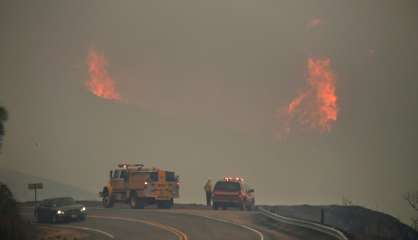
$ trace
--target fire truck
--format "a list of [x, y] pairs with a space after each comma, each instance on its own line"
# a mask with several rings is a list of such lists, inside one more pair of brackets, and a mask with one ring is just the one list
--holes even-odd
[[238, 207], [242, 210], [247, 210], [251, 211], [255, 205], [255, 200], [254, 189], [249, 186], [242, 177], [224, 177], [224, 179], [217, 181], [214, 188], [212, 196], [213, 204], [213, 209], [217, 210], [220, 206], [223, 209], [227, 209], [227, 207]]
[[156, 204], [160, 208], [172, 208], [174, 201], [174, 199], [179, 197], [179, 192], [180, 188], [179, 183], [179, 177], [172, 171], [163, 170], [158, 168], [145, 168], [143, 164], [132, 164], [120, 163], [116, 169], [110, 171], [108, 183], [99, 194], [102, 198], [103, 206], [107, 208], [111, 208], [115, 202], [121, 202], [128, 203], [133, 208], [138, 208], [143, 209], [146, 205]]

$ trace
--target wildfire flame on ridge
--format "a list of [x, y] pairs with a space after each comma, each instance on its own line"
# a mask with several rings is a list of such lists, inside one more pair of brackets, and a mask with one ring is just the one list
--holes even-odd
[[[338, 111], [337, 106], [337, 97], [335, 91], [335, 77], [330, 68], [330, 58], [322, 59], [308, 58], [308, 71], [307, 82], [309, 87], [290, 102], [287, 108], [287, 115], [289, 120], [297, 120], [302, 125], [312, 128], [319, 129], [322, 133], [331, 130], [331, 124], [337, 120], [337, 115]], [[290, 128], [288, 125], [287, 129], [289, 132]]]
[[120, 96], [116, 89], [115, 84], [113, 80], [107, 72], [106, 69], [107, 62], [103, 54], [98, 53], [95, 49], [90, 49], [87, 59], [89, 78], [86, 83], [86, 86], [90, 92], [99, 97], [110, 100], [121, 100]]

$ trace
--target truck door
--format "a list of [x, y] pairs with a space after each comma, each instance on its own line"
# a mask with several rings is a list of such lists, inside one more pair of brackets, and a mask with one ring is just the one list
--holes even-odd
[[125, 188], [125, 184], [124, 180], [121, 176], [121, 170], [115, 170], [112, 177], [111, 182], [112, 188], [114, 193], [115, 192], [124, 192]]
[[178, 198], [179, 196], [179, 185], [178, 178], [173, 171], [165, 171], [165, 181], [167, 186], [168, 192], [169, 190], [172, 194], [173, 199], [174, 198]]
[[159, 195], [158, 198], [162, 200], [169, 200], [173, 198], [171, 189], [169, 187], [166, 177], [166, 171], [161, 171], [163, 170], [159, 171], [158, 172], [159, 179], [158, 184]]

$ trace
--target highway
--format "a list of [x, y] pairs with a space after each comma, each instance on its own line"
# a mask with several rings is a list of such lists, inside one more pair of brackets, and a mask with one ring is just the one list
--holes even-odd
[[[211, 215], [204, 212], [216, 212], [212, 210], [205, 210], [193, 211], [181, 209], [177, 210], [175, 209], [167, 210], [149, 209], [141, 210], [137, 209], [121, 208], [104, 209], [102, 208], [90, 208], [88, 211], [88, 217], [86, 221], [77, 222], [79, 221], [60, 224], [56, 224], [55, 227], [76, 228], [82, 231], [87, 231], [92, 232], [96, 239], [113, 239], [136, 240], [140, 239], [161, 240], [186, 240], [190, 239], [201, 240], [233, 239], [248, 240], [263, 240], [276, 239], [271, 237], [269, 233], [263, 233], [263, 231], [247, 225]], [[22, 208], [22, 215], [26, 218], [35, 221], [33, 214], [33, 208]], [[231, 216], [243, 214], [239, 211], [217, 211], [220, 213], [227, 212]], [[246, 218], [251, 215], [256, 215], [256, 213], [245, 213]]]

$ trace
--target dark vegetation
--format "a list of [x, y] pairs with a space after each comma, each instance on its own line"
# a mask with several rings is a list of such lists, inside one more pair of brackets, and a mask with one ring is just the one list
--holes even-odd
[[321, 206], [297, 205], [295, 206], [270, 206], [266, 208], [281, 215], [296, 218], [307, 220], [320, 223], [321, 209], [324, 209], [324, 224], [337, 228], [345, 232], [350, 239], [357, 240], [418, 240], [418, 232], [409, 226], [401, 222], [397, 219], [387, 214], [375, 211], [359, 206], [345, 206], [335, 205]]
[[416, 217], [411, 219], [411, 224], [413, 228], [417, 231], [418, 231], [418, 191], [414, 192], [409, 192], [404, 195], [404, 199], [407, 201], [410, 206], [417, 214], [417, 216]]
[[1, 152], [1, 147], [3, 142], [3, 138], [5, 134], [4, 122], [7, 121], [8, 117], [8, 115], [7, 111], [4, 107], [0, 106], [0, 150]]
[[0, 183], [0, 235], [2, 240], [17, 240], [32, 239], [35, 231], [33, 227], [28, 223], [23, 221], [20, 215], [19, 210], [17, 203], [13, 197], [13, 195], [9, 188], [4, 184]]

